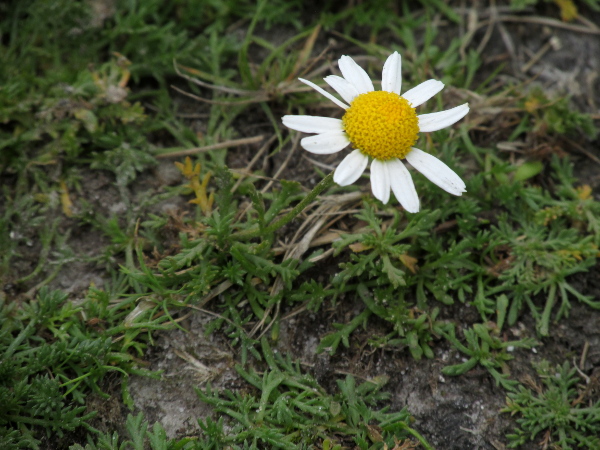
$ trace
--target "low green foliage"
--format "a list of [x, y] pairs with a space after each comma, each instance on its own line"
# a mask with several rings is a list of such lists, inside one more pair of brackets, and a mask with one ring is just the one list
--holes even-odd
[[463, 332], [465, 337], [466, 345], [463, 344], [456, 338], [454, 328], [450, 328], [450, 332], [441, 331], [447, 339], [460, 351], [469, 358], [463, 363], [445, 367], [441, 372], [447, 375], [455, 376], [465, 373], [479, 364], [486, 368], [494, 379], [497, 385], [501, 385], [506, 391], [514, 391], [517, 382], [509, 379], [506, 361], [514, 359], [508, 352], [518, 348], [530, 348], [534, 346], [536, 341], [530, 338], [516, 341], [503, 341], [499, 336], [499, 328], [489, 329], [489, 325], [479, 324], [474, 324], [472, 328]]
[[411, 248], [411, 245], [402, 242], [409, 242], [419, 238], [424, 238], [439, 217], [439, 211], [421, 213], [407, 223], [401, 223], [401, 214], [396, 210], [392, 210], [393, 220], [382, 229], [382, 219], [376, 215], [376, 211], [371, 204], [365, 202], [363, 211], [356, 215], [357, 219], [367, 222], [367, 226], [363, 232], [355, 234], [347, 234], [333, 244], [338, 255], [344, 249], [358, 242], [350, 256], [350, 262], [341, 264], [342, 271], [334, 278], [334, 283], [343, 286], [350, 281], [354, 281], [359, 277], [370, 279], [378, 278], [384, 273], [393, 287], [406, 286], [406, 273], [401, 262]]
[[[87, 446], [75, 445], [71, 449], [314, 448], [392, 448], [408, 437], [430, 447], [412, 426], [408, 410], [388, 411], [385, 376], [356, 384], [354, 377], [336, 378], [337, 390], [329, 392], [295, 362], [271, 349], [277, 342], [283, 312], [320, 314], [330, 306], [336, 320], [319, 342], [317, 352], [354, 352], [356, 344], [433, 359], [439, 346], [466, 357], [465, 362], [445, 367], [443, 374], [458, 376], [478, 366], [485, 368], [498, 387], [509, 393], [508, 411], [518, 415], [519, 428], [510, 439], [515, 447], [548, 433], [564, 448], [577, 445], [597, 446], [599, 403], [579, 404], [574, 369], [539, 369], [547, 390], [533, 393], [509, 376], [513, 354], [552, 334], [553, 325], [564, 321], [575, 301], [590, 309], [600, 309], [600, 303], [585, 292], [576, 278], [596, 266], [600, 241], [600, 207], [588, 185], [579, 186], [568, 158], [534, 152], [516, 163], [493, 148], [477, 146], [467, 124], [429, 134], [415, 145], [448, 163], [466, 181], [468, 194], [452, 199], [415, 172], [422, 210], [414, 216], [400, 211], [395, 200], [384, 206], [366, 194], [356, 213], [343, 213], [334, 243], [312, 248], [288, 240], [300, 221], [285, 221], [302, 202], [316, 202], [301, 220], [335, 217], [338, 211], [317, 209], [363, 187], [338, 187], [324, 181], [316, 198], [300, 183], [287, 181], [258, 165], [245, 174], [236, 169], [238, 154], [225, 149], [203, 152], [177, 165], [185, 180], [164, 182], [156, 170], [177, 152], [254, 133], [274, 135], [267, 150], [274, 161], [297, 145], [296, 137], [281, 128], [280, 115], [321, 109], [317, 95], [295, 81], [299, 76], [316, 80], [329, 69], [331, 52], [317, 53], [329, 43], [349, 54], [369, 55], [364, 66], [378, 79], [381, 67], [373, 62], [397, 49], [403, 54], [404, 91], [431, 77], [461, 89], [445, 92], [451, 102], [461, 96], [483, 100], [494, 96], [493, 76], [475, 88], [474, 81], [484, 59], [458, 35], [448, 41], [436, 24], [462, 22], [458, 11], [441, 0], [365, 2], [343, 7], [327, 1], [317, 16], [300, 1], [166, 1], [88, 2], [27, 0], [0, 4], [0, 173], [3, 185], [0, 211], [0, 448], [39, 448], [42, 436], [69, 438], [71, 431], [89, 431]], [[169, 439], [160, 424], [149, 425], [142, 415], [128, 416], [125, 435], [98, 432], [85, 402], [90, 394], [105, 396], [103, 382], [108, 372], [120, 375], [122, 403], [133, 409], [127, 385], [129, 375], [159, 376], [137, 366], [156, 333], [178, 326], [175, 320], [190, 307], [204, 309], [215, 319], [206, 326], [206, 334], [218, 333], [237, 354], [235, 370], [247, 387], [236, 391], [198, 390], [198, 396], [223, 417], [198, 419], [202, 432], [196, 438]], [[499, 95], [518, 118], [503, 139], [549, 143], [545, 148], [598, 137], [592, 117], [572, 109], [567, 97], [551, 98], [539, 89], [522, 93], [511, 86]], [[103, 275], [75, 297], [47, 287], [72, 263], [86, 264]], [[204, 101], [189, 114], [182, 99], [170, 100], [186, 80], [191, 94]], [[528, 315], [537, 323], [530, 336], [510, 337], [511, 328]], [[450, 313], [457, 302], [477, 318], [464, 329]], [[98, 203], [92, 182], [103, 177], [114, 198]], [[87, 232], [94, 233], [94, 250], [83, 254], [72, 243]], [[442, 108], [441, 97], [420, 108], [428, 113]], [[351, 306], [355, 316], [336, 314], [340, 306]], [[514, 8], [537, 3], [512, 1]], [[191, 196], [191, 207], [176, 206]], [[329, 180], [317, 167], [315, 177]], [[166, 201], [178, 210], [166, 212]]]
[[544, 362], [535, 367], [545, 387], [535, 386], [535, 391], [520, 384], [517, 391], [508, 394], [507, 406], [503, 411], [516, 416], [518, 426], [514, 434], [508, 435], [510, 441], [509, 448], [515, 448], [528, 442], [541, 438], [542, 433], [546, 433], [545, 440], [565, 450], [580, 448], [585, 448], [589, 449], [600, 448], [600, 400], [594, 403], [589, 397], [590, 391], [589, 387], [581, 385], [582, 379], [578, 376], [576, 368], [566, 362], [561, 366], [552, 367], [548, 362]]
[[85, 399], [91, 391], [103, 396], [99, 384], [107, 372], [150, 374], [135, 367], [132, 357], [115, 345], [109, 335], [102, 335], [79, 317], [98, 312], [90, 302], [75, 306], [67, 300], [67, 295], [59, 291], [51, 291], [44, 287], [40, 291], [36, 299], [31, 301], [23, 308], [4, 302], [0, 305], [0, 402], [3, 406], [0, 412], [0, 427], [14, 427], [19, 431], [6, 435], [16, 442], [23, 440], [29, 443], [27, 447], [35, 448], [37, 444], [37, 430], [41, 429], [61, 435], [82, 426], [92, 430], [88, 423], [95, 413], [86, 412]]
[[160, 423], [155, 422], [151, 429], [150, 428], [142, 413], [135, 416], [128, 414], [125, 424], [125, 428], [127, 433], [127, 438], [121, 437], [117, 432], [111, 433], [100, 433], [92, 438], [90, 435], [88, 438], [88, 443], [84, 446], [77, 444], [70, 446], [68, 450], [122, 450], [126, 449], [141, 450], [151, 449], [152, 450], [201, 450], [202, 448], [196, 440], [191, 438], [178, 439], [169, 439]]
[[[566, 279], [573, 274], [586, 271], [596, 263], [599, 235], [592, 231], [597, 228], [598, 202], [591, 202], [583, 194], [586, 188], [574, 189], [570, 165], [555, 158], [552, 164], [558, 184], [554, 196], [536, 187], [523, 188], [519, 194], [524, 200], [510, 215], [502, 216], [494, 234], [496, 244], [500, 254], [508, 255], [508, 264], [497, 264], [495, 271], [501, 284], [491, 289], [492, 293], [505, 292], [511, 302], [508, 318], [509, 324], [514, 324], [521, 309], [526, 305], [536, 319], [538, 332], [543, 336], [547, 336], [553, 311], [560, 299], [554, 318], [558, 320], [568, 315], [571, 298], [583, 302], [596, 309], [600, 308], [599, 303], [577, 291]], [[542, 292], [547, 299], [541, 309], [534, 301]], [[523, 227], [515, 227], [514, 223], [521, 223]]]
[[561, 136], [576, 137], [582, 134], [593, 140], [598, 136], [598, 131], [590, 115], [581, 113], [571, 107], [569, 98], [565, 97], [560, 98], [549, 98], [540, 87], [534, 87], [524, 98], [520, 103], [526, 112], [521, 121], [511, 135], [511, 140], [525, 133], [533, 133], [539, 135]]
[[[391, 210], [393, 219], [387, 223], [384, 229], [372, 206], [367, 205], [357, 218], [369, 224], [362, 233], [345, 235], [335, 245], [337, 252], [350, 247], [350, 262], [340, 264], [342, 269], [334, 279], [334, 285], [360, 280], [367, 286], [373, 286], [375, 295], [360, 295], [368, 309], [359, 318], [345, 326], [337, 326], [341, 330], [326, 337], [320, 347], [335, 351], [340, 341], [347, 346], [349, 333], [364, 321], [371, 311], [393, 324], [410, 323], [412, 307], [424, 312], [423, 322], [434, 301], [450, 305], [457, 299], [475, 306], [485, 321], [494, 313], [500, 298], [507, 303], [507, 324], [514, 325], [525, 307], [536, 318], [538, 334], [546, 337], [551, 323], [567, 316], [573, 300], [582, 302], [595, 309], [600, 308], [600, 303], [578, 291], [568, 280], [572, 275], [589, 270], [596, 262], [599, 240], [597, 217], [600, 213], [598, 203], [591, 199], [585, 187], [574, 189], [570, 164], [555, 158], [551, 165], [556, 184], [553, 194], [505, 176], [515, 170], [501, 163], [502, 183], [497, 189], [495, 197], [459, 200], [444, 208], [444, 216], [455, 216], [453, 229], [442, 234], [431, 233], [432, 223], [443, 223], [442, 208], [416, 214], [408, 223], [401, 223], [398, 211]], [[496, 217], [493, 225], [483, 218], [482, 211], [499, 207], [506, 211]], [[433, 354], [421, 343], [415, 354], [414, 337], [410, 349], [415, 356]], [[488, 173], [484, 172], [470, 182], [474, 186], [493, 174], [493, 169]], [[407, 293], [412, 291], [414, 300], [406, 301]], [[440, 336], [441, 327], [429, 337]]]
[[262, 339], [262, 353], [269, 368], [261, 374], [236, 365], [237, 372], [257, 391], [257, 396], [232, 391], [216, 392], [209, 385], [205, 391], [198, 391], [199, 397], [216, 411], [232, 418], [225, 430], [223, 416], [216, 422], [209, 418], [199, 422], [205, 436], [201, 448], [216, 449], [229, 446], [252, 449], [265, 448], [297, 449], [304, 448], [307, 442], [340, 449], [351, 442], [359, 449], [380, 449], [385, 442], [390, 448], [396, 441], [415, 436], [426, 448], [430, 448], [418, 433], [409, 426], [410, 416], [407, 411], [388, 413], [387, 408], [375, 409], [376, 405], [389, 398], [389, 394], [380, 392], [388, 378], [378, 378], [356, 385], [355, 379], [349, 376], [344, 380], [338, 380], [339, 393], [331, 396], [310, 376], [302, 372], [298, 364], [271, 350], [266, 340]]
[[350, 346], [349, 339], [351, 334], [360, 326], [367, 327], [369, 316], [375, 315], [389, 322], [393, 327], [393, 331], [386, 335], [371, 338], [369, 342], [374, 347], [396, 347], [408, 348], [414, 358], [419, 359], [424, 356], [432, 359], [434, 355], [430, 345], [434, 338], [441, 336], [443, 328], [448, 328], [448, 323], [437, 320], [439, 309], [435, 308], [429, 312], [420, 311], [415, 308], [409, 308], [409, 304], [405, 301], [402, 295], [394, 295], [396, 291], [394, 285], [383, 288], [375, 288], [371, 294], [365, 284], [359, 284], [355, 290], [366, 306], [364, 311], [347, 324], [332, 324], [338, 331], [324, 337], [319, 344], [318, 351], [327, 351], [331, 354], [335, 353], [340, 343], [346, 347]]

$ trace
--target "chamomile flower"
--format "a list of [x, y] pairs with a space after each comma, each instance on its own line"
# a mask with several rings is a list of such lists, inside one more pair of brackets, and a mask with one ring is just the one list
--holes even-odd
[[401, 85], [401, 56], [395, 51], [384, 64], [382, 76], [382, 91], [375, 91], [369, 75], [349, 56], [342, 56], [337, 63], [343, 76], [329, 75], [324, 79], [345, 101], [340, 100], [308, 80], [298, 79], [346, 110], [342, 119], [302, 115], [287, 115], [282, 118], [284, 126], [301, 132], [317, 134], [301, 139], [303, 149], [316, 154], [332, 154], [342, 150], [351, 144], [353, 149], [336, 168], [333, 180], [344, 187], [357, 181], [371, 160], [370, 171], [372, 194], [385, 204], [389, 201], [391, 190], [406, 211], [419, 212], [420, 204], [411, 175], [402, 160], [406, 159], [412, 166], [432, 182], [451, 194], [459, 196], [465, 191], [465, 184], [457, 174], [439, 159], [413, 146], [417, 140], [419, 132], [432, 132], [449, 126], [461, 119], [470, 111], [467, 103], [448, 110], [429, 114], [417, 115], [415, 108], [428, 100], [443, 89], [444, 84], [436, 80], [428, 80], [400, 95]]

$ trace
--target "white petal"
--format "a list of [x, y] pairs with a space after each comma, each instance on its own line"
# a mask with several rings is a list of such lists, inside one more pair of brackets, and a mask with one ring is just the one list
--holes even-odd
[[307, 85], [311, 87], [324, 96], [329, 99], [337, 105], [344, 109], [348, 109], [350, 107], [349, 106], [345, 104], [332, 95], [321, 88], [315, 84], [307, 80], [298, 77], [299, 81], [300, 81]]
[[331, 131], [303, 138], [300, 142], [302, 147], [308, 151], [315, 154], [330, 154], [335, 153], [343, 149], [350, 143], [345, 132], [339, 131]]
[[413, 148], [406, 156], [407, 161], [417, 170], [432, 182], [449, 193], [457, 196], [461, 196], [463, 192], [466, 192], [466, 186], [462, 179], [451, 169], [444, 163], [437, 158], [417, 148]]
[[421, 83], [420, 84], [404, 93], [402, 96], [404, 98], [411, 104], [413, 108], [418, 106], [422, 104], [428, 100], [441, 91], [445, 87], [443, 82], [436, 80], [432, 79]]
[[352, 83], [341, 77], [334, 75], [330, 75], [324, 78], [324, 79], [346, 102], [351, 103], [354, 99], [359, 93]]
[[339, 68], [345, 79], [355, 86], [355, 87], [360, 94], [370, 92], [374, 90], [374, 88], [371, 80], [367, 73], [349, 56], [343, 56], [339, 59], [338, 64]]
[[394, 93], [400, 95], [402, 82], [401, 65], [401, 57], [397, 52], [393, 52], [387, 59], [383, 67], [382, 78], [382, 90]]
[[385, 205], [389, 201], [390, 193], [390, 178], [388, 166], [388, 163], [377, 160], [373, 160], [371, 164], [371, 184], [373, 195]]
[[420, 208], [420, 202], [410, 173], [403, 163], [398, 159], [392, 159], [387, 163], [388, 165], [390, 176], [391, 188], [397, 199], [405, 210], [412, 213], [418, 212]]
[[343, 131], [343, 122], [339, 119], [325, 117], [302, 115], [286, 115], [282, 117], [283, 124], [287, 127], [294, 130], [307, 133], [322, 133], [332, 131]]
[[336, 169], [334, 175], [334, 182], [341, 186], [347, 186], [357, 181], [364, 171], [368, 163], [368, 157], [360, 152], [360, 150], [356, 149], [345, 157]]
[[419, 115], [418, 117], [419, 123], [418, 123], [420, 132], [433, 132], [449, 126], [455, 123], [466, 115], [469, 111], [468, 103], [467, 103], [448, 110], [434, 113]]

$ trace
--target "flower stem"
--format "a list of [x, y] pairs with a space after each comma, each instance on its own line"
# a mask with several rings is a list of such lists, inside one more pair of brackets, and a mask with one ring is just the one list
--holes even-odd
[[233, 234], [232, 238], [238, 240], [247, 240], [264, 235], [268, 235], [279, 229], [287, 224], [297, 216], [321, 193], [333, 185], [333, 172], [331, 172], [318, 183], [309, 194], [305, 197], [288, 213], [279, 219], [273, 222], [264, 229], [256, 229], [243, 231]]

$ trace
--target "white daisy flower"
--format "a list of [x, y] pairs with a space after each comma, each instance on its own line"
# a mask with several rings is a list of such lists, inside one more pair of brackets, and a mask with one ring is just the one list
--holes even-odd
[[405, 210], [414, 213], [419, 211], [420, 203], [410, 173], [401, 160], [405, 159], [432, 182], [451, 194], [459, 196], [465, 191], [465, 184], [459, 176], [439, 159], [413, 146], [417, 140], [419, 132], [432, 132], [449, 126], [461, 119], [470, 111], [467, 103], [448, 110], [429, 114], [417, 115], [415, 108], [428, 100], [443, 89], [444, 84], [437, 80], [428, 80], [400, 95], [401, 85], [401, 56], [395, 51], [384, 64], [382, 76], [382, 91], [375, 91], [371, 80], [366, 72], [349, 56], [341, 56], [338, 64], [343, 77], [331, 75], [324, 79], [347, 103], [343, 102], [310, 81], [299, 78], [300, 81], [310, 86], [346, 111], [342, 119], [302, 115], [287, 115], [282, 118], [284, 126], [301, 132], [317, 134], [300, 140], [302, 147], [308, 151], [317, 154], [331, 154], [340, 151], [351, 144], [354, 150], [346, 156], [335, 170], [334, 181], [341, 186], [352, 184], [361, 176], [370, 161], [371, 183], [373, 195], [385, 204], [389, 201], [390, 188]]

